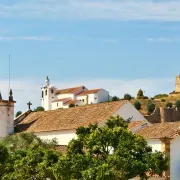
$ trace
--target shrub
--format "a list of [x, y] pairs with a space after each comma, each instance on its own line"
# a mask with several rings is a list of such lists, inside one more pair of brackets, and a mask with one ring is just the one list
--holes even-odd
[[71, 103], [73, 104], [69, 104], [69, 107], [75, 107], [75, 104]]
[[143, 93], [144, 92], [140, 89], [137, 94], [137, 98], [138, 97], [144, 96]]
[[166, 100], [165, 99], [161, 99], [161, 102], [166, 102]]
[[161, 98], [168, 97], [168, 95], [166, 94], [158, 94], [153, 97], [156, 99], [160, 99]]
[[172, 108], [173, 106], [174, 105], [170, 102], [167, 102], [166, 104], [166, 108]]
[[34, 112], [44, 111], [45, 110], [42, 106], [38, 106], [38, 107], [34, 109]]
[[119, 101], [120, 100], [119, 97], [115, 96], [113, 96], [112, 99], [112, 101]]
[[180, 100], [177, 100], [175, 103], [175, 107], [180, 107]]
[[148, 113], [153, 113], [156, 107], [154, 103], [150, 102], [147, 104], [147, 109]]
[[135, 101], [134, 105], [137, 110], [140, 110], [141, 108], [141, 103], [139, 101]]
[[22, 111], [18, 111], [15, 116], [16, 117], [20, 116], [22, 113]]
[[125, 94], [124, 97], [125, 100], [129, 100], [129, 102], [132, 98], [130, 94]]

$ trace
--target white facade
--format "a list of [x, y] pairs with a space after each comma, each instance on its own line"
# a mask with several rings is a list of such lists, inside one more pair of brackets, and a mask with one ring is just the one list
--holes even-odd
[[34, 134], [36, 135], [40, 138], [44, 140], [51, 140], [56, 139], [56, 140], [59, 146], [60, 145], [68, 145], [68, 144], [72, 139], [76, 139], [77, 137], [75, 133], [75, 130], [63, 130], [61, 131], [42, 132], [36, 133]]
[[171, 180], [179, 180], [180, 178], [180, 136], [179, 136], [175, 138], [171, 141], [170, 148], [171, 152], [170, 150], [170, 174]]
[[[45, 140], [51, 140], [55, 138], [57, 139], [58, 145], [68, 145], [69, 142], [74, 138], [76, 138], [75, 130], [62, 130], [60, 131], [43, 132], [35, 133], [38, 137], [39, 137]], [[131, 118], [131, 121], [136, 121], [145, 120], [144, 118], [139, 111], [135, 109], [135, 108], [131, 103], [127, 101], [127, 102], [120, 107], [112, 116], [120, 115], [124, 120], [127, 120]], [[102, 126], [106, 123], [104, 122], [100, 124], [98, 125], [101, 126]]]
[[147, 141], [148, 145], [152, 147], [152, 150], [153, 152], [158, 151], [162, 152], [162, 145], [163, 145], [161, 140], [157, 139], [148, 139]]
[[1, 99], [0, 102], [0, 139], [4, 138], [5, 137], [10, 134], [13, 134], [14, 132], [14, 103], [16, 103], [12, 100], [8, 101], [4, 100]]
[[45, 84], [41, 89], [42, 92], [41, 105], [46, 110], [53, 110], [61, 108], [69, 108], [70, 103], [71, 104], [73, 104], [76, 106], [80, 106], [88, 104], [94, 104], [102, 102], [109, 101], [110, 99], [109, 92], [103, 89], [88, 90], [85, 86], [82, 86], [78, 87], [59, 90], [51, 85], [48, 76], [45, 82], [45, 83]]

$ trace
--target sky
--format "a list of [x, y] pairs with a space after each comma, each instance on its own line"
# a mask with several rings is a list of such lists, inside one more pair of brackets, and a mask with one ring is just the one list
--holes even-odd
[[180, 73], [180, 0], [77, 0], [0, 0], [0, 90], [4, 99], [8, 98], [8, 58], [11, 53], [11, 87], [14, 93], [14, 99], [17, 101], [16, 106], [16, 111], [20, 110], [23, 111], [27, 110], [27, 102], [31, 101], [34, 108], [40, 105], [41, 91], [41, 87], [44, 83], [46, 76], [48, 75], [52, 84], [58, 88], [63, 88], [75, 86], [84, 85], [88, 88], [103, 88], [108, 90], [111, 95], [115, 95], [122, 97], [126, 93], [136, 96], [137, 91], [141, 88], [145, 91], [145, 95], [152, 97], [156, 94], [173, 92], [175, 85], [175, 76]]

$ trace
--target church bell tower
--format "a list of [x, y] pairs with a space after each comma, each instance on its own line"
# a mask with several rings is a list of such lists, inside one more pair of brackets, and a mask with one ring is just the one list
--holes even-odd
[[53, 100], [55, 94], [54, 90], [55, 92], [55, 88], [52, 86], [51, 85], [50, 81], [48, 76], [47, 76], [45, 81], [45, 85], [41, 88], [42, 97], [41, 98], [41, 106], [44, 107], [45, 110], [48, 111], [46, 110], [51, 110], [51, 104]]

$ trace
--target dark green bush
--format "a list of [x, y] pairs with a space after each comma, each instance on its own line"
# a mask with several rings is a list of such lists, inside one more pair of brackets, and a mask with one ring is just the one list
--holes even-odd
[[175, 107], [180, 107], [180, 100], [177, 100], [175, 103]]
[[141, 108], [141, 103], [139, 101], [135, 101], [134, 105], [137, 110], [140, 110]]
[[129, 102], [132, 98], [130, 94], [125, 94], [124, 97], [125, 100], [129, 100]]
[[150, 102], [148, 103], [146, 108], [147, 108], [148, 113], [153, 113], [156, 107], [156, 105], [154, 103]]
[[75, 107], [75, 104], [71, 103], [73, 104], [69, 104], [69, 107]]
[[167, 102], [166, 104], [166, 108], [172, 108], [173, 106], [174, 105], [170, 102]]
[[112, 99], [112, 101], [119, 101], [120, 100], [119, 97], [115, 96], [113, 96]]
[[161, 102], [166, 102], [166, 100], [165, 99], [161, 99]]

